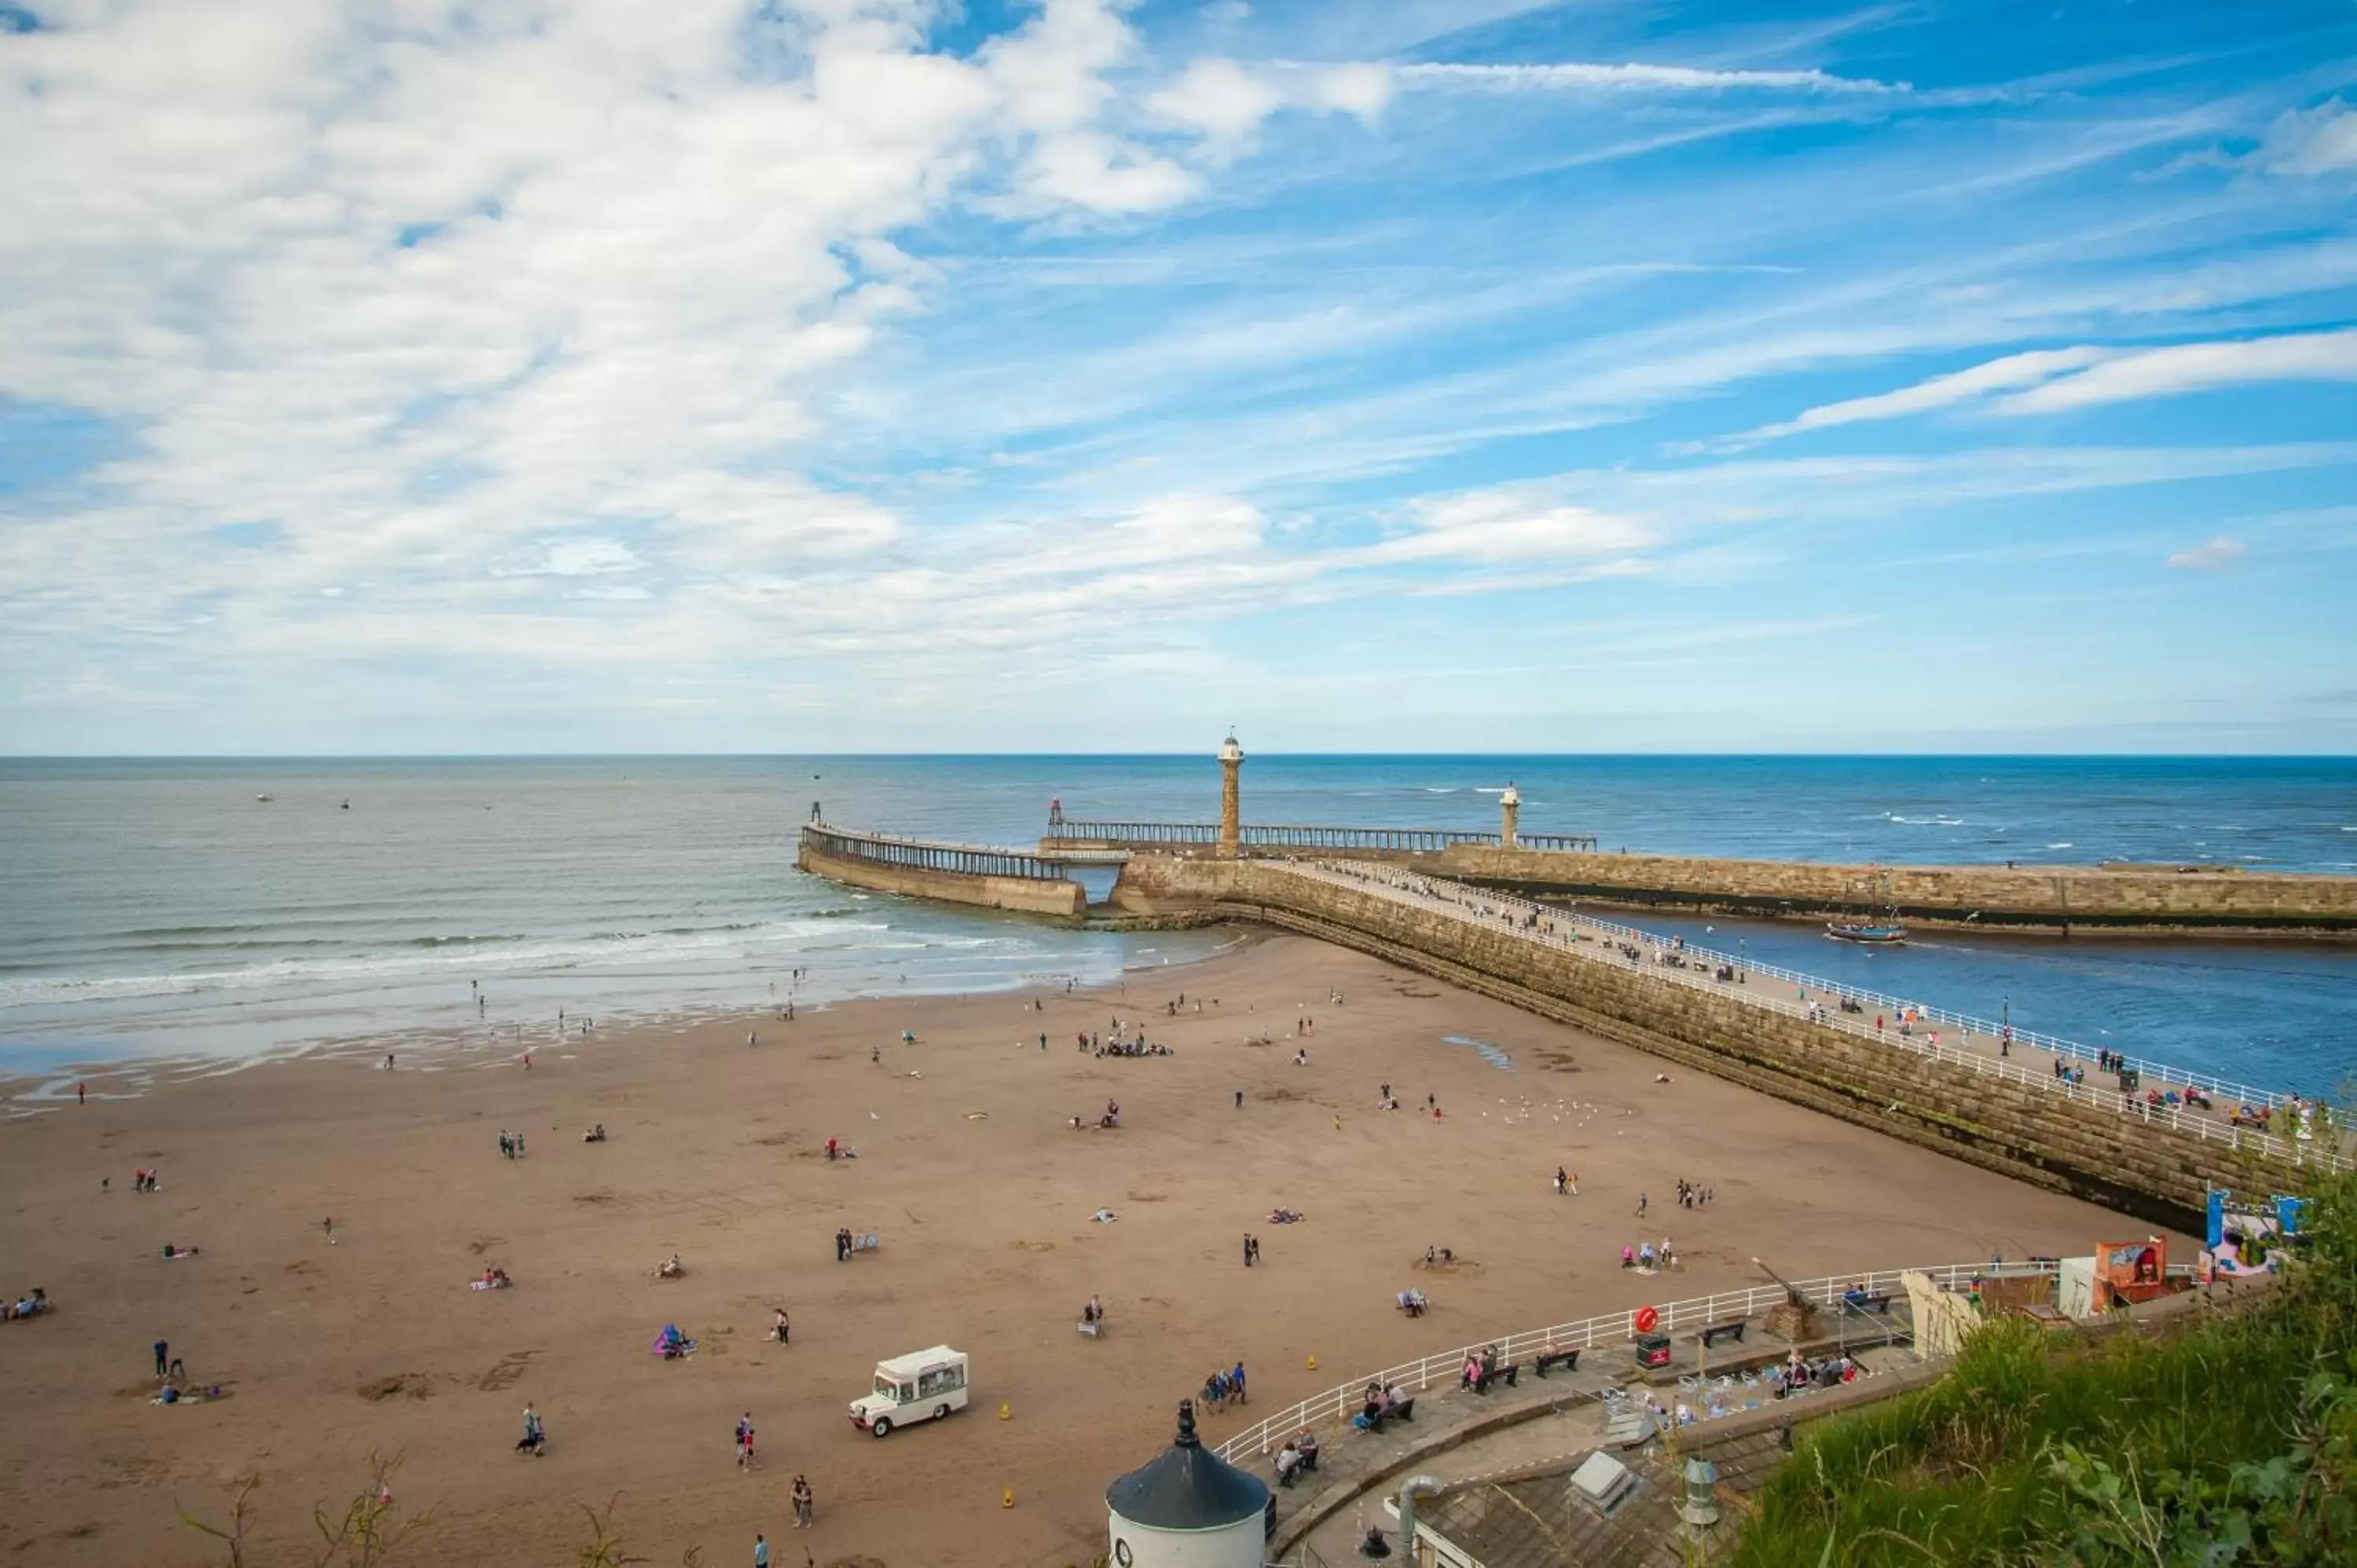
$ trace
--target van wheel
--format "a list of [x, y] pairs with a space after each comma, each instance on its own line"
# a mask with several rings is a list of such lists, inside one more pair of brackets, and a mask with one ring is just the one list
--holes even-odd
[[933, 1412], [933, 1418], [937, 1420], [945, 1418], [951, 1412], [951, 1408], [946, 1402], [937, 1406]]
[[888, 1417], [878, 1417], [872, 1422], [870, 1428], [873, 1438], [881, 1439], [888, 1435], [892, 1429], [892, 1423]]

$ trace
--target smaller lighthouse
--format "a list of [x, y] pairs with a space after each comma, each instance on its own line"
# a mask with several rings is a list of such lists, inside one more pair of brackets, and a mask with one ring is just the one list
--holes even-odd
[[1240, 853], [1241, 832], [1240, 777], [1244, 755], [1234, 735], [1231, 731], [1217, 754], [1222, 769], [1222, 804], [1218, 852], [1222, 857], [1233, 858]]
[[1521, 799], [1517, 789], [1511, 781], [1501, 795], [1501, 848], [1512, 850], [1517, 847], [1518, 820]]
[[1273, 1525], [1271, 1492], [1265, 1483], [1201, 1446], [1195, 1430], [1192, 1401], [1181, 1401], [1174, 1444], [1142, 1467], [1114, 1481], [1107, 1488], [1112, 1563], [1117, 1568], [1263, 1568], [1265, 1542]]

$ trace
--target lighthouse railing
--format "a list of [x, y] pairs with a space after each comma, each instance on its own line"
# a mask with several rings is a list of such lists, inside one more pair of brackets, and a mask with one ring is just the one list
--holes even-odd
[[[1395, 1384], [1407, 1393], [1455, 1384], [1468, 1360], [1496, 1346], [1501, 1365], [1525, 1365], [1544, 1348], [1566, 1351], [1630, 1345], [1641, 1331], [1671, 1335], [1762, 1315], [1788, 1298], [1785, 1286], [1769, 1283], [1652, 1305], [1657, 1319], [1651, 1331], [1635, 1326], [1641, 1306], [1484, 1339], [1364, 1375], [1306, 1400], [1235, 1434], [1216, 1446], [1219, 1456], [1232, 1463], [1263, 1455], [1302, 1430], [1343, 1420], [1361, 1408], [1369, 1383]], [[1795, 1283], [1792, 1288], [1815, 1306], [1834, 1307], [1852, 1290], [1869, 1295], [1903, 1296], [1902, 1274], [1920, 1272], [1943, 1289], [1953, 1290], [1987, 1278], [2055, 1277], [2060, 1264], [2051, 1259], [1992, 1266], [1984, 1262], [1846, 1273]]]

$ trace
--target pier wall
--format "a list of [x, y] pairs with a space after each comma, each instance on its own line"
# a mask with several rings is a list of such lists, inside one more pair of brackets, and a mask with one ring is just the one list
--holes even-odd
[[909, 865], [893, 865], [865, 858], [825, 854], [805, 840], [798, 853], [797, 865], [802, 871], [860, 888], [996, 909], [1071, 918], [1082, 917], [1086, 906], [1086, 893], [1079, 882], [973, 874]]
[[2299, 1190], [2301, 1173], [2288, 1165], [1992, 1077], [1961, 1073], [1906, 1051], [1841, 1036], [1739, 1001], [1686, 987], [1633, 967], [1625, 971], [1386, 898], [1288, 875], [1279, 867], [1250, 862], [1139, 856], [1124, 868], [1114, 901], [1137, 914], [1175, 914], [1189, 908], [1265, 924], [1354, 949], [1664, 1058], [2012, 1176], [2197, 1234], [2206, 1189]]
[[1889, 888], [1884, 897], [1910, 920], [2087, 933], [2179, 931], [2357, 937], [2357, 876], [2263, 873], [2227, 869], [1953, 866], [1864, 866], [1656, 855], [1564, 853], [1458, 845], [1435, 854], [1392, 857], [1429, 874], [1512, 889], [1526, 897], [1568, 897], [1630, 907], [1765, 916], [1816, 916], [1860, 909], [1861, 888], [1870, 875]]

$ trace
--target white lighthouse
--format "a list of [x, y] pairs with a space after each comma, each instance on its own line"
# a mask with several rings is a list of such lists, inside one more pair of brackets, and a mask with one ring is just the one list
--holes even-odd
[[1174, 1444], [1141, 1468], [1113, 1481], [1106, 1492], [1113, 1568], [1261, 1568], [1273, 1506], [1269, 1486], [1253, 1475], [1227, 1463], [1201, 1445], [1195, 1431], [1192, 1401], [1181, 1401]]

